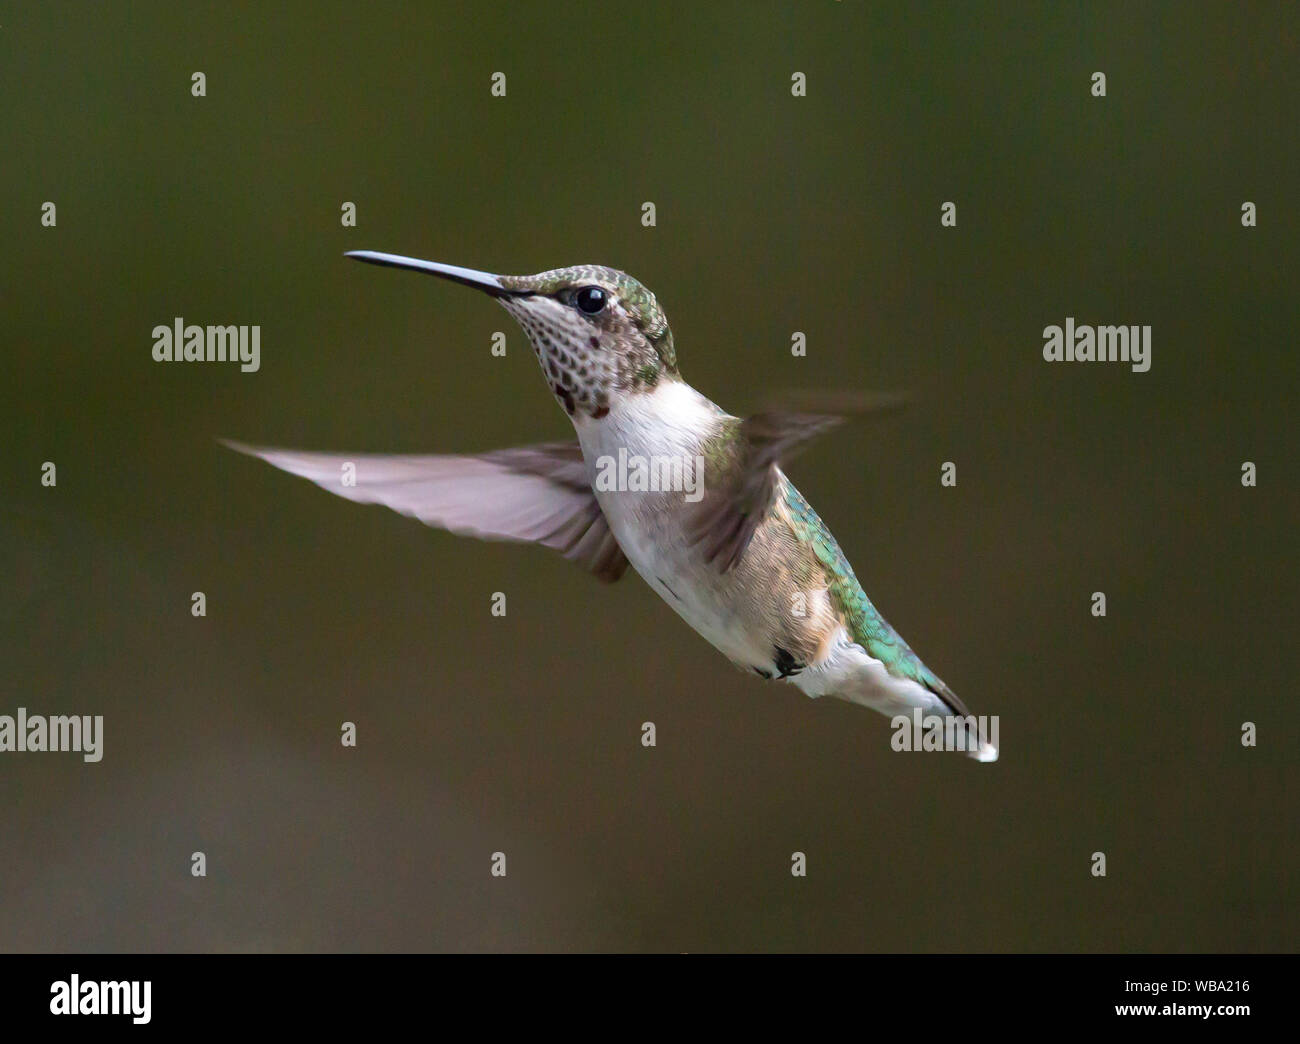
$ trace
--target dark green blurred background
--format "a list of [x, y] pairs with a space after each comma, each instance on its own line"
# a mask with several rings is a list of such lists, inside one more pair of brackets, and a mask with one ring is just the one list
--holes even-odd
[[[11, 753], [0, 758], [0, 948], [7, 950], [1278, 950], [1297, 946], [1296, 340], [1298, 14], [1289, 4], [887, 5], [813, 3], [293, 5], [41, 4], [0, 15], [0, 219], [3, 308], [2, 712], [105, 714], [105, 758]], [[608, 588], [542, 549], [464, 541], [376, 508], [359, 508], [217, 446], [218, 436], [315, 449], [458, 452], [569, 436], [521, 333], [491, 301], [451, 285], [344, 261], [351, 248], [382, 249], [511, 273], [590, 261], [627, 269], [655, 290], [672, 320], [684, 377], [734, 412], [781, 386], [910, 389], [918, 404], [898, 419], [839, 432], [790, 469], [844, 546], [871, 597], [919, 653], [977, 712], [1001, 714], [1002, 761], [892, 754], [884, 718], [737, 673], [634, 577]], [[173, 320], [262, 325], [262, 370], [151, 361], [152, 327]], [[1153, 326], [1153, 367], [1046, 364], [1040, 331], [1065, 319]], [[339, 746], [341, 721], [358, 723], [359, 748]], [[1259, 205], [1259, 228], [1240, 227], [1241, 201]], [[1241, 488], [1241, 461], [1258, 463], [1259, 488]], [[958, 203], [958, 228], [939, 227], [942, 201]], [[509, 877], [488, 876], [494, 850], [508, 853]], [[808, 334], [808, 358], [790, 357], [791, 331]], [[808, 853], [808, 878], [789, 875], [792, 851]], [[341, 202], [358, 204], [358, 228], [340, 227]], [[1108, 98], [1090, 97], [1092, 71], [1108, 74]], [[1108, 618], [1089, 615], [1094, 590], [1108, 593]], [[208, 878], [190, 878], [194, 850], [208, 854]], [[489, 615], [493, 591], [508, 593], [509, 616]], [[645, 720], [658, 724], [658, 748], [638, 744]], [[507, 331], [509, 356], [490, 356], [494, 330]], [[957, 489], [939, 486], [945, 460], [958, 464]], [[44, 200], [57, 202], [58, 227], [40, 227]], [[1245, 720], [1258, 723], [1259, 747], [1241, 748]], [[58, 464], [57, 488], [39, 485], [44, 460]], [[489, 96], [494, 71], [508, 74], [507, 98]], [[208, 617], [190, 617], [194, 590], [207, 593]], [[790, 96], [792, 72], [807, 73], [808, 97]], [[1108, 877], [1090, 876], [1092, 852], [1107, 853]], [[644, 200], [657, 203], [658, 227], [640, 226]], [[207, 97], [190, 96], [192, 71], [207, 74]]]

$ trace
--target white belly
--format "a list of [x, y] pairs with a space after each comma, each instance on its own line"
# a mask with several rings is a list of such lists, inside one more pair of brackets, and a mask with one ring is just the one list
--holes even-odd
[[651, 392], [622, 399], [602, 420], [581, 419], [575, 424], [598, 501], [614, 535], [635, 571], [695, 630], [732, 661], [746, 668], [770, 663], [772, 649], [761, 635], [750, 634], [744, 624], [744, 594], [733, 575], [720, 573], [703, 562], [699, 552], [688, 544], [683, 529], [686, 513], [692, 506], [681, 492], [602, 491], [594, 481], [601, 458], [616, 458], [622, 449], [630, 456], [696, 458], [702, 437], [717, 422], [717, 407], [685, 384], [672, 381]]
[[611, 494], [597, 495], [611, 527], [633, 568], [687, 623], [733, 662], [746, 667], [768, 664], [772, 647], [760, 637], [747, 633], [741, 608], [742, 592], [736, 590], [730, 578], [709, 570], [688, 547], [673, 513], [645, 509], [648, 505], [629, 502], [639, 494]]

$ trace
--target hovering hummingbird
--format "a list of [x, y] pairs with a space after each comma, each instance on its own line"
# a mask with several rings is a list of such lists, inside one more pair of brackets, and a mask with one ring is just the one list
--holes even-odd
[[[850, 415], [892, 406], [892, 398], [842, 396], [815, 406], [785, 406], [741, 418], [729, 415], [681, 378], [670, 326], [654, 295], [634, 278], [614, 269], [586, 264], [524, 276], [504, 276], [386, 253], [357, 250], [346, 255], [365, 262], [419, 271], [479, 289], [500, 302], [525, 331], [552, 391], [576, 429], [577, 441], [548, 443], [463, 456], [312, 453], [227, 443], [355, 502], [381, 504], [433, 526], [480, 538], [533, 542], [552, 548], [607, 582], [617, 581], [630, 565], [680, 616], [734, 664], [763, 678], [790, 681], [810, 697], [835, 696], [891, 716], [921, 714], [965, 719], [964, 748], [980, 761], [996, 760], [997, 748], [977, 735], [965, 704], [925, 665], [871, 604], [832, 534], [780, 468], [780, 463]], [[662, 484], [598, 482], [608, 462], [618, 460], [700, 462], [704, 472], [694, 494]]]

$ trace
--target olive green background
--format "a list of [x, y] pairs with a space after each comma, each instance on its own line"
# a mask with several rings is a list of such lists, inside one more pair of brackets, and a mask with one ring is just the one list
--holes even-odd
[[[105, 714], [105, 757], [0, 755], [0, 948], [10, 950], [1248, 951], [1297, 946], [1296, 309], [1298, 28], [1295, 4], [881, 4], [793, 3], [37, 4], [0, 15], [0, 217], [3, 317], [0, 712]], [[907, 414], [837, 432], [791, 466], [887, 618], [977, 712], [1001, 715], [1002, 760], [892, 753], [885, 718], [736, 672], [632, 575], [608, 588], [543, 549], [459, 540], [378, 508], [357, 507], [217, 445], [219, 436], [313, 449], [456, 452], [568, 437], [521, 333], [491, 300], [451, 284], [345, 261], [351, 248], [387, 250], [509, 273], [594, 261], [631, 271], [668, 310], [685, 378], [734, 413], [787, 386], [911, 390]], [[1152, 369], [1044, 363], [1041, 330], [1065, 319], [1153, 326]], [[262, 325], [262, 368], [153, 362], [151, 328], [173, 320]], [[1258, 463], [1259, 488], [1240, 486], [1241, 461]], [[342, 721], [358, 723], [359, 747], [339, 746]], [[1258, 204], [1259, 227], [1240, 226], [1241, 201]], [[340, 227], [341, 202], [358, 204], [358, 228]], [[957, 202], [958, 227], [940, 228], [942, 201]], [[658, 747], [640, 747], [641, 722], [657, 723]], [[1258, 723], [1259, 747], [1241, 747], [1242, 722]], [[1093, 70], [1108, 74], [1108, 97], [1089, 95]], [[206, 852], [208, 877], [190, 877], [191, 852]], [[790, 357], [793, 330], [807, 333], [808, 357]], [[57, 202], [58, 227], [40, 227], [43, 201]], [[496, 850], [508, 854], [508, 878], [488, 875]], [[808, 878], [790, 876], [794, 850], [808, 854]], [[494, 330], [508, 333], [508, 357], [490, 356]], [[507, 98], [489, 96], [494, 71], [508, 74]], [[193, 591], [207, 593], [207, 618], [189, 615]], [[658, 227], [640, 226], [643, 201], [657, 203]], [[791, 97], [792, 72], [807, 73], [808, 97]], [[489, 615], [494, 591], [508, 593], [508, 616]], [[207, 97], [190, 96], [192, 71], [207, 74]], [[57, 463], [57, 488], [39, 485], [45, 460]], [[1088, 611], [1098, 589], [1110, 600], [1105, 620]]]

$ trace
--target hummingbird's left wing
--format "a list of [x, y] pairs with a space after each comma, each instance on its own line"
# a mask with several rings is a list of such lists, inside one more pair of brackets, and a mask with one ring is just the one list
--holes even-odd
[[727, 482], [704, 498], [691, 524], [693, 538], [702, 547], [705, 559], [726, 573], [741, 559], [756, 529], [770, 513], [777, 490], [779, 465], [805, 448], [809, 442], [854, 416], [886, 412], [902, 406], [908, 398], [901, 394], [841, 393], [791, 393], [778, 403], [741, 421], [735, 442], [738, 455]]
[[592, 490], [578, 443], [550, 443], [461, 456], [348, 454], [305, 452], [224, 442], [229, 448], [257, 457], [285, 471], [308, 479], [325, 490], [359, 503], [378, 503], [433, 526], [480, 538], [539, 543], [560, 552], [608, 583], [618, 580], [629, 563], [611, 532]]

